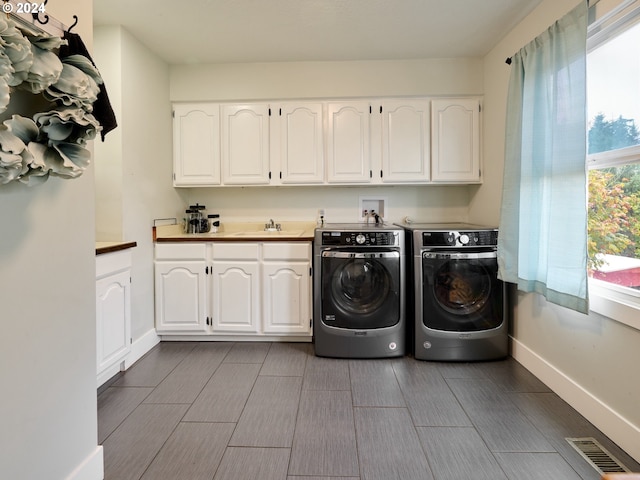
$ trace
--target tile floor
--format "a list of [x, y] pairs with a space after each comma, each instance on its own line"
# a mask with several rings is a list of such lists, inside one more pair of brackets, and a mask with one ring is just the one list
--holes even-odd
[[571, 448], [564, 437], [594, 437], [630, 469], [640, 472], [640, 466], [513, 359], [495, 362], [455, 364], [417, 361], [410, 357], [382, 360], [348, 360], [315, 357], [312, 344], [278, 343], [166, 342], [158, 345], [125, 373], [100, 390], [98, 399], [99, 443], [104, 446], [106, 480], [393, 480], [543, 480], [599, 480], [601, 475]]

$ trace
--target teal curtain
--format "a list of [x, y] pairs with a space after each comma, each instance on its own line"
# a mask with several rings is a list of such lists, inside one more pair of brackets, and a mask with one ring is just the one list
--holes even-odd
[[541, 293], [549, 301], [584, 313], [588, 312], [587, 263], [587, 199], [586, 138], [587, 126], [586, 93], [586, 62], [587, 2], [584, 1], [512, 57], [506, 121], [505, 165], [498, 249], [499, 275], [502, 280], [517, 284], [520, 291]]

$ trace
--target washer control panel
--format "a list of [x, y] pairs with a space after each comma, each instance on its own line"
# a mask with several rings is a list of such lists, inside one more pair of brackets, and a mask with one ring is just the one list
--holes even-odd
[[466, 247], [493, 246], [497, 246], [498, 230], [484, 230], [482, 231], [425, 231], [421, 232], [422, 244], [423, 247]]
[[398, 232], [392, 232], [388, 231], [380, 232], [366, 231], [354, 232], [332, 231], [322, 231], [322, 246], [362, 246], [366, 247], [387, 246], [399, 246], [399, 236]]

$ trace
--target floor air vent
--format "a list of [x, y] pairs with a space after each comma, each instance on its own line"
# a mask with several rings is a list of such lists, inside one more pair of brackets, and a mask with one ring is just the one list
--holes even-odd
[[626, 467], [593, 438], [589, 437], [583, 438], [566, 438], [570, 445], [596, 469], [601, 473], [621, 473], [631, 471]]

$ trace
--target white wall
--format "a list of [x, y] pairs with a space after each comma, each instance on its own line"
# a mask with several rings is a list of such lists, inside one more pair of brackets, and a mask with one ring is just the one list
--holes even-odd
[[[94, 170], [90, 167], [82, 176], [74, 180], [50, 179], [43, 185], [31, 188], [16, 184], [0, 186], [0, 221], [2, 228], [0, 239], [0, 300], [2, 333], [0, 337], [0, 409], [2, 418], [0, 432], [0, 478], [33, 480], [73, 478], [94, 479], [102, 478], [102, 448], [97, 445], [95, 305]], [[78, 15], [79, 21], [75, 31], [80, 34], [90, 49], [92, 41], [92, 1], [61, 0], [47, 6], [47, 12], [69, 26], [73, 21], [72, 14]]]
[[155, 218], [176, 217], [182, 209], [184, 202], [171, 184], [172, 173], [171, 108], [169, 100], [169, 67], [122, 27], [95, 27], [96, 62], [109, 87], [109, 95], [115, 107], [119, 127], [107, 135], [104, 143], [96, 143], [96, 189], [101, 193], [97, 197], [97, 235], [99, 240], [114, 240], [137, 241], [137, 247], [133, 249], [132, 285], [131, 289], [132, 311], [132, 336], [134, 343], [145, 336], [154, 335], [154, 298], [152, 225]]
[[[640, 332], [595, 313], [583, 315], [549, 304], [541, 296], [519, 294], [516, 300], [516, 311], [513, 328], [513, 355], [541, 378], [637, 460], [640, 460], [640, 384], [637, 380], [637, 369], [640, 364]], [[494, 175], [486, 175], [484, 184], [473, 193], [470, 206], [470, 219], [475, 222], [498, 222], [499, 216], [503, 165], [506, 100], [510, 68], [504, 61], [543, 31], [555, 21], [577, 5], [577, 0], [546, 0], [511, 32], [486, 56], [484, 64], [485, 76], [485, 146], [484, 155], [486, 172], [492, 171]]]
[[[478, 59], [433, 59], [429, 60], [337, 62], [307, 62], [172, 66], [171, 71], [171, 101], [246, 101], [290, 99], [432, 95], [468, 95], [481, 94], [483, 89], [482, 61]], [[279, 220], [315, 220], [318, 208], [325, 208], [328, 222], [352, 222], [358, 220], [359, 196], [381, 195], [387, 199], [385, 220], [395, 222], [408, 215], [419, 221], [467, 221], [469, 193], [471, 187], [396, 186], [392, 187], [329, 187], [227, 188], [183, 189], [189, 204], [198, 202], [207, 206], [207, 212], [221, 214], [223, 223], [230, 220], [263, 221], [275, 217]]]

